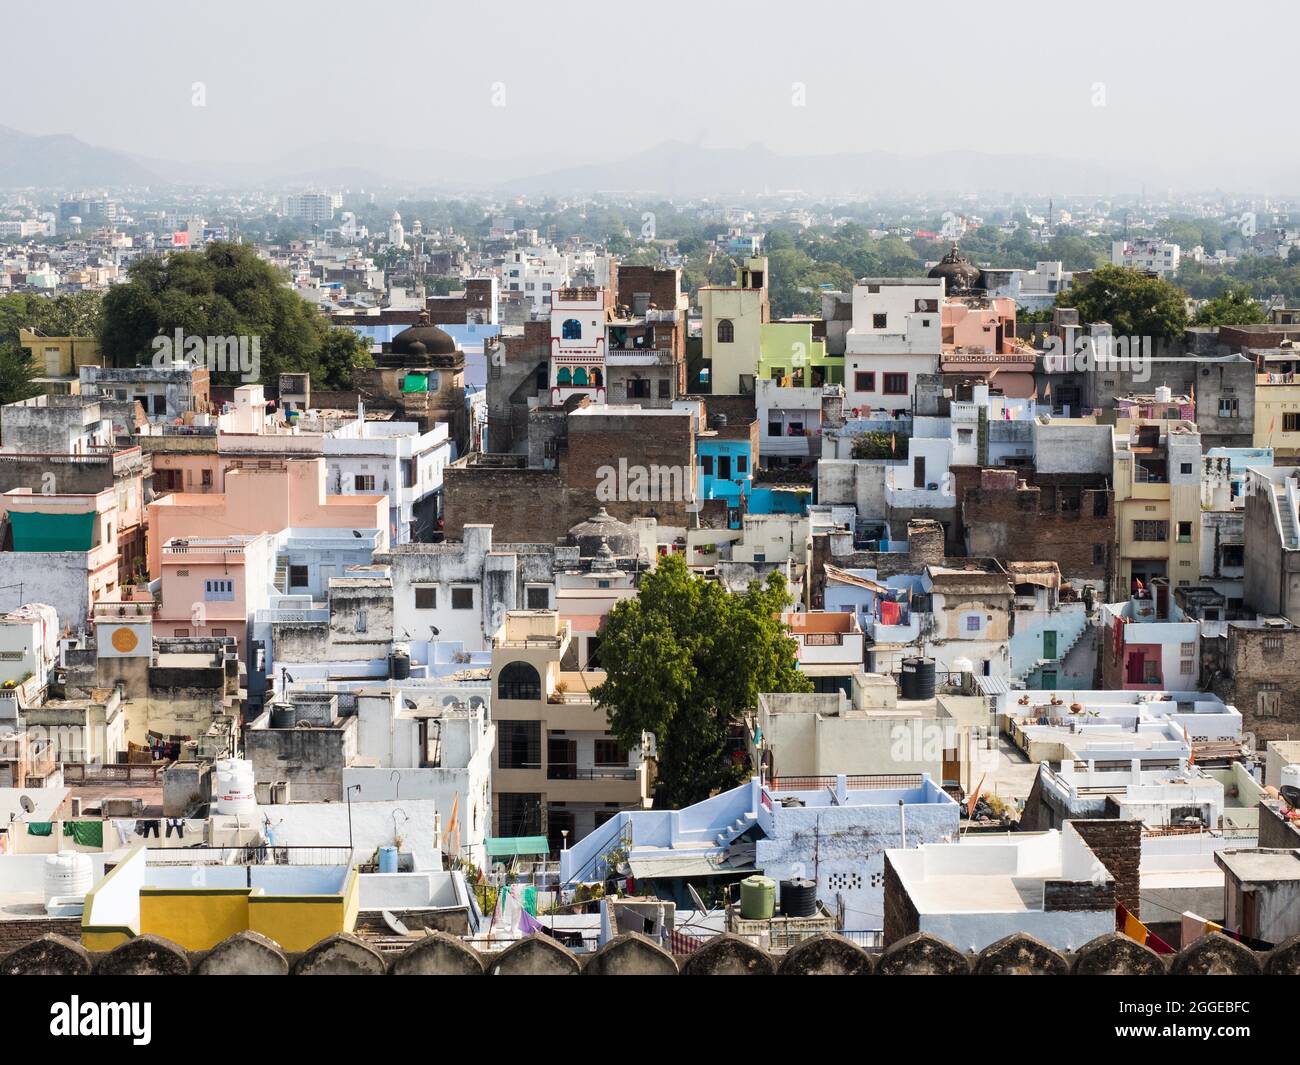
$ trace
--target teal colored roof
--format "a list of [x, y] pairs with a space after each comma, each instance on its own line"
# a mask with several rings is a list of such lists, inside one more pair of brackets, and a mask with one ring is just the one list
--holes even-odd
[[13, 532], [14, 551], [22, 552], [89, 551], [92, 545], [96, 513], [65, 514], [27, 513], [11, 511], [8, 516]]
[[548, 854], [550, 850], [549, 840], [544, 836], [521, 836], [519, 837], [490, 837], [485, 840], [486, 853], [491, 857], [510, 857], [524, 855]]

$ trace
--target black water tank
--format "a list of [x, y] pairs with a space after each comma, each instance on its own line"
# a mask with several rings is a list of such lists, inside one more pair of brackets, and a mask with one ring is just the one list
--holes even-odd
[[270, 727], [278, 729], [294, 728], [296, 724], [296, 711], [293, 705], [288, 703], [274, 703], [271, 708]]
[[410, 658], [408, 654], [402, 653], [392, 653], [388, 657], [390, 679], [403, 680], [410, 678]]
[[901, 697], [908, 700], [927, 700], [933, 698], [935, 693], [935, 668], [933, 659], [918, 657], [903, 658], [899, 682]]
[[810, 879], [794, 878], [780, 882], [780, 892], [781, 914], [786, 917], [811, 917], [816, 915], [816, 882]]

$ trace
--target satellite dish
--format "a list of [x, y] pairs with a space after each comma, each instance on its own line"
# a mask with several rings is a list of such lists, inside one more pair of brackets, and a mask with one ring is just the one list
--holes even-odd
[[1284, 785], [1279, 789], [1282, 797], [1293, 809], [1300, 809], [1300, 787], [1292, 785]]
[[22, 795], [19, 800], [20, 806], [24, 812], [29, 814], [35, 812], [35, 805], [31, 798], [26, 795]]
[[693, 904], [698, 912], [707, 912], [708, 908], [703, 902], [693, 885], [687, 883], [686, 887]]

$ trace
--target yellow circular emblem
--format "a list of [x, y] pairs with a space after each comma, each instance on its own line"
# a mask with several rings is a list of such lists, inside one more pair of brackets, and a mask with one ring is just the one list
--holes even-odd
[[112, 646], [120, 653], [128, 653], [134, 650], [138, 644], [138, 637], [134, 630], [128, 627], [122, 627], [115, 630], [111, 637]]

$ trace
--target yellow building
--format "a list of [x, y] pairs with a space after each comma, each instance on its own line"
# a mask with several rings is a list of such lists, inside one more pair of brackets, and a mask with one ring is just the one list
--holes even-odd
[[497, 760], [492, 782], [496, 836], [549, 836], [553, 851], [562, 849], [565, 830], [570, 844], [582, 838], [621, 808], [646, 805], [649, 794], [648, 766], [638, 751], [626, 751], [609, 732], [606, 714], [596, 708], [589, 692], [606, 678], [602, 671], [563, 672], [560, 666], [572, 639], [571, 625], [553, 610], [509, 611], [492, 644], [493, 717], [497, 728]]
[[1171, 588], [1199, 583], [1200, 572], [1201, 499], [1200, 482], [1202, 464], [1200, 435], [1194, 422], [1120, 418], [1116, 422], [1113, 473], [1118, 551], [1112, 599], [1127, 599], [1139, 580], [1145, 588], [1153, 577], [1167, 577]]
[[711, 393], [716, 394], [752, 394], [762, 355], [763, 325], [770, 321], [768, 290], [768, 260], [764, 257], [752, 257], [736, 268], [736, 285], [700, 287], [699, 296], [703, 316], [702, 333], [702, 357], [709, 366]]
[[155, 934], [190, 950], [207, 950], [239, 931], [253, 931], [264, 935], [288, 951], [303, 951], [330, 935], [354, 929], [359, 908], [358, 870], [348, 865], [203, 865], [186, 862], [147, 864], [144, 844], [138, 844], [86, 895], [82, 923], [82, 943], [88, 950], [108, 950], [138, 935]]
[[1300, 459], [1300, 353], [1285, 349], [1262, 354], [1261, 372], [1256, 375], [1254, 415], [1253, 447], [1273, 447], [1276, 462], [1283, 464]]
[[46, 393], [79, 392], [78, 384], [79, 372], [82, 366], [103, 366], [103, 360], [98, 339], [93, 337], [59, 336], [51, 337], [34, 330], [19, 329], [19, 345], [30, 353], [33, 373], [38, 384], [43, 385]]

